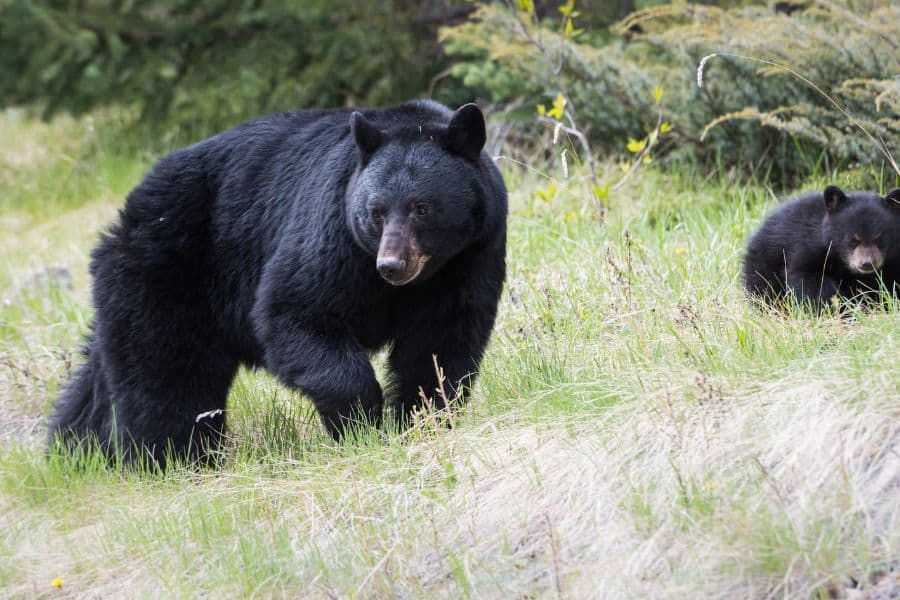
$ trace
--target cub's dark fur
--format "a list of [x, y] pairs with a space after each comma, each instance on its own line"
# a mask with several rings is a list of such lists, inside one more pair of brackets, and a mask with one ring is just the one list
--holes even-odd
[[769, 216], [750, 241], [744, 263], [744, 285], [748, 292], [771, 303], [781, 302], [790, 291], [799, 302], [821, 307], [836, 295], [848, 298], [879, 291], [881, 282], [896, 294], [900, 280], [900, 188], [893, 190], [883, 197], [867, 192], [844, 192], [836, 186], [829, 186], [822, 192], [808, 194], [786, 203]]
[[128, 198], [118, 220], [93, 251], [91, 268], [96, 316], [85, 349], [85, 359], [58, 400], [50, 426], [51, 440], [71, 446], [92, 435], [106, 448], [119, 447], [130, 457], [146, 452], [159, 462], [169, 450], [180, 456], [201, 457], [218, 444], [225, 429], [227, 394], [240, 364], [265, 367], [285, 384], [303, 391], [312, 399], [329, 433], [338, 438], [355, 418], [379, 423], [384, 398], [368, 354], [390, 345], [389, 365], [396, 413], [402, 423], [420, 403], [420, 390], [432, 397], [437, 384], [432, 354], [444, 370], [449, 394], [472, 383], [491, 332], [504, 280], [507, 198], [501, 175], [485, 152], [485, 119], [474, 104], [453, 112], [434, 102], [418, 101], [388, 109], [285, 112], [258, 119], [162, 158]]

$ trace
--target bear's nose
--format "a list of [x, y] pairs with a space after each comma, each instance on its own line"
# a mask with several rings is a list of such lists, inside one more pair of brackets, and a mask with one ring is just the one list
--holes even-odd
[[404, 272], [406, 265], [406, 261], [400, 259], [395, 257], [379, 257], [376, 264], [378, 272], [386, 279], [392, 279]]
[[875, 267], [874, 263], [869, 261], [864, 261], [866, 262], [861, 263], [860, 268], [864, 271], [874, 271]]

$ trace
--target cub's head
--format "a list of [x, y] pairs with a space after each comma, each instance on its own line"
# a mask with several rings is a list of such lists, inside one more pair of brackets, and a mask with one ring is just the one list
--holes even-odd
[[846, 193], [836, 186], [829, 186], [823, 191], [826, 214], [823, 228], [824, 242], [831, 244], [831, 252], [839, 258], [849, 272], [860, 275], [870, 274], [882, 268], [887, 262], [900, 260], [900, 188], [894, 189], [884, 197], [865, 192]]
[[[453, 112], [433, 103], [418, 103], [383, 112], [372, 112], [369, 118], [355, 111], [350, 118], [350, 130], [359, 154], [359, 165], [348, 188], [346, 202], [348, 224], [357, 243], [373, 257], [378, 273], [390, 284], [400, 286], [427, 279], [444, 264], [483, 236], [486, 229], [496, 225], [498, 190], [481, 156], [486, 137], [484, 116], [476, 105], [468, 104]], [[505, 217], [505, 198], [503, 194], [503, 213]]]

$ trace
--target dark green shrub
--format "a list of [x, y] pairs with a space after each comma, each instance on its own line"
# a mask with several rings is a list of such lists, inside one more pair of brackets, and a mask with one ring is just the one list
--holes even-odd
[[787, 16], [766, 5], [725, 8], [680, 2], [647, 8], [632, 14], [614, 28], [622, 37], [603, 46], [587, 34], [565, 38], [549, 20], [531, 31], [532, 38], [539, 36], [548, 52], [562, 57], [558, 74], [536, 57], [536, 51], [523, 34], [521, 14], [499, 4], [482, 7], [469, 22], [441, 31], [446, 51], [458, 61], [453, 72], [481, 95], [505, 103], [524, 96], [529, 107], [555, 96], [562, 80], [594, 147], [605, 152], [622, 152], [629, 138], [645, 137], [656, 118], [652, 89], [663, 86], [665, 117], [674, 127], [656, 150], [671, 156], [685, 155], [707, 165], [739, 165], [752, 171], [767, 170], [777, 179], [807, 172], [824, 158], [870, 165], [883, 165], [885, 158], [871, 140], [808, 84], [779, 68], [722, 56], [707, 64], [704, 87], [698, 87], [696, 76], [699, 61], [706, 55], [725, 52], [752, 56], [787, 65], [811, 79], [843, 106], [873, 135], [895, 149], [900, 132], [900, 50], [895, 28], [900, 21], [900, 6], [887, 1], [852, 2], [816, 2]]
[[0, 105], [39, 105], [46, 118], [62, 110], [78, 115], [104, 105], [127, 106], [153, 136], [179, 127], [184, 135], [195, 137], [226, 127], [245, 118], [280, 109], [361, 104], [381, 105], [420, 96], [433, 76], [445, 66], [436, 38], [437, 25], [464, 17], [470, 8], [463, 1], [395, 0], [388, 2], [339, 0], [261, 0], [253, 2], [229, 0], [159, 0], [136, 2], [109, 0], [0, 0]]

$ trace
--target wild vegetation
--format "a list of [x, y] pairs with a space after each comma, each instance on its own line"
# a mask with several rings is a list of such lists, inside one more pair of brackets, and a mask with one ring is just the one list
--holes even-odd
[[38, 103], [45, 118], [61, 112], [83, 114], [95, 108], [113, 105], [129, 107], [131, 120], [137, 120], [144, 138], [177, 137], [182, 140], [205, 136], [255, 115], [297, 107], [394, 102], [418, 95], [443, 65], [435, 35], [437, 25], [465, 17], [469, 9], [460, 10], [461, 2], [440, 5], [430, 2], [373, 2], [307, 0], [301, 3], [279, 0], [256, 3], [172, 0], [145, 2], [24, 2], [0, 1], [0, 39], [6, 49], [0, 59], [0, 104]]
[[[811, 1], [789, 15], [743, 1], [718, 6], [637, 2], [575, 4], [539, 2], [493, 3], [447, 23], [439, 38], [447, 57], [410, 68], [399, 56], [430, 52], [428, 38], [371, 13], [312, 8], [307, 12], [237, 15], [233, 5], [168, 3], [173, 16], [140, 13], [132, 3], [110, 3], [131, 16], [114, 19], [124, 55], [108, 35], [61, 28], [75, 9], [1, 1], [0, 42], [44, 31], [22, 26], [39, 17], [54, 34], [0, 56], [0, 73], [20, 72], [20, 81], [0, 77], [0, 104], [31, 103], [0, 112], [0, 596], [17, 597], [195, 596], [360, 597], [707, 597], [876, 598], [900, 595], [900, 390], [898, 302], [891, 297], [875, 312], [848, 303], [843, 314], [771, 310], [749, 303], [740, 286], [740, 263], [748, 236], [785, 193], [837, 185], [885, 192], [900, 180], [876, 145], [814, 88], [777, 67], [720, 55], [705, 64], [703, 88], [697, 86], [697, 67], [704, 55], [731, 52], [785, 64], [815, 82], [896, 155], [898, 138], [896, 6], [879, 0]], [[77, 347], [91, 320], [89, 250], [161, 150], [254, 113], [303, 104], [382, 103], [417, 94], [390, 82], [412, 76], [451, 104], [478, 96], [490, 110], [492, 143], [511, 191], [509, 274], [496, 329], [471, 401], [446, 428], [426, 417], [407, 433], [366, 431], [339, 445], [324, 433], [309, 402], [260, 372], [241, 371], [229, 399], [230, 438], [225, 462], [215, 471], [176, 466], [164, 474], [108, 468], [92, 453], [69, 460], [44, 454], [44, 425], [54, 397], [79, 358]], [[216, 48], [208, 65], [167, 80], [162, 56], [182, 65], [177, 43], [123, 34], [140, 25], [166, 26], [175, 40], [200, 19], [219, 27], [275, 28], [271, 37], [250, 35]], [[352, 59], [376, 55], [370, 72], [352, 61], [339, 73], [343, 47], [355, 46], [360, 35], [375, 46]], [[94, 60], [121, 86], [112, 105], [88, 78]], [[35, 74], [58, 62], [71, 74], [43, 87]], [[291, 48], [296, 28], [314, 33], [311, 48]], [[578, 132], [594, 151], [593, 180]], [[641, 9], [607, 31], [623, 7]], [[376, 41], [381, 33], [402, 38], [394, 48]], [[75, 24], [104, 13], [92, 3]], [[284, 71], [294, 77], [281, 88], [270, 78]], [[35, 107], [55, 116], [45, 123], [34, 119]], [[535, 47], [537, 36], [559, 71]], [[235, 68], [215, 69], [213, 55]]]
[[[746, 174], [760, 173], [776, 183], [792, 185], [823, 163], [827, 169], [837, 164], [883, 165], [885, 158], [878, 148], [878, 139], [890, 144], [900, 136], [900, 83], [895, 76], [900, 70], [900, 54], [893, 30], [900, 17], [897, 3], [858, 1], [839, 3], [819, 0], [801, 4], [789, 15], [761, 2], [732, 8], [679, 2], [648, 7], [629, 15], [612, 27], [618, 37], [608, 40], [579, 29], [579, 14], [561, 27], [555, 20], [534, 18], [534, 13], [497, 4], [483, 5], [469, 21], [441, 31], [446, 51], [458, 59], [453, 71], [478, 94], [504, 104], [519, 99], [518, 119], [534, 120], [534, 105], [548, 102], [563, 88], [570, 104], [578, 108], [579, 123], [597, 148], [609, 153], [623, 153], [628, 139], [641, 140], [657, 120], [655, 88], [666, 90], [662, 108], [671, 132], [660, 140], [658, 154], [720, 168], [738, 167]], [[716, 53], [730, 53], [708, 63], [702, 88], [692, 75], [704, 57]], [[863, 135], [823, 93], [851, 114], [877, 141]], [[551, 59], [550, 64], [535, 51], [535, 39]], [[766, 59], [767, 64], [734, 55]], [[789, 71], [805, 75], [807, 82]]]
[[[72, 352], [90, 319], [86, 265], [89, 248], [148, 162], [106, 154], [95, 125], [63, 119], [44, 126], [7, 111], [0, 122], [5, 194], [17, 189], [20, 205], [3, 207], [0, 397], [0, 584], [8, 595], [189, 595], [197, 593], [276, 596], [514, 596], [793, 597], [891, 589], [900, 542], [897, 371], [889, 366], [898, 349], [897, 306], [873, 313], [852, 310], [847, 318], [770, 312], [748, 304], [738, 284], [739, 263], [747, 235], [777, 199], [765, 186], [648, 165], [614, 196], [604, 225], [581, 200], [580, 186], [551, 171], [556, 193], [545, 201], [546, 181], [514, 168], [506, 170], [512, 196], [510, 275], [495, 335], [471, 403], [448, 431], [425, 422], [404, 436], [367, 432], [340, 446], [327, 439], [307, 401], [258, 373], [242, 372], [229, 401], [229, 456], [220, 470], [174, 469], [164, 475], [106, 469], [91, 455], [73, 463], [43, 456], [43, 424], [53, 397], [77, 358]], [[839, 181], [849, 188], [859, 184], [850, 175], [820, 172], [805, 187]]]
[[[62, 113], [81, 115], [100, 107], [125, 107], [125, 128], [137, 130], [144, 143], [187, 143], [257, 115], [303, 106], [384, 105], [427, 94], [455, 107], [474, 98], [471, 90], [447, 72], [450, 63], [437, 39], [438, 28], [463, 22], [477, 7], [467, 0], [305, 0], [301, 3], [285, 0], [246, 3], [217, 0], [152, 0], [140, 2], [0, 0], [0, 105], [29, 105], [46, 118]], [[619, 0], [582, 7], [582, 22], [600, 30], [635, 6], [634, 0]], [[542, 13], [556, 11], [554, 2], [537, 2]]]

